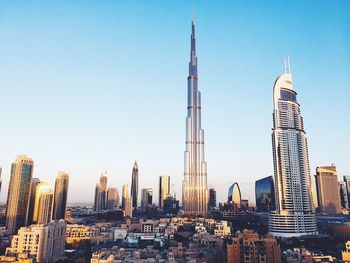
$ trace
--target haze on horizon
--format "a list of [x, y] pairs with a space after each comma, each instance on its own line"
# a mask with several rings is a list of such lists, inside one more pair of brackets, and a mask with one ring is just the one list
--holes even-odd
[[[185, 128], [187, 84], [192, 8], [192, 1], [101, 1], [97, 2], [77, 1], [38, 2], [34, 1], [0, 1], [0, 146], [0, 165], [3, 169], [0, 202], [6, 201], [11, 165], [18, 154], [26, 154], [35, 160], [34, 176], [50, 183], [53, 188], [58, 171], [63, 170], [70, 174], [68, 202], [92, 202], [95, 186], [102, 172], [107, 171], [109, 185], [117, 187], [120, 194], [123, 183], [131, 184], [131, 174], [134, 160], [138, 161], [140, 176], [140, 188], [153, 187], [155, 203], [157, 200], [159, 175], [170, 175], [177, 197], [181, 199], [181, 183], [183, 179], [183, 155], [185, 148]], [[208, 165], [208, 186], [217, 189], [218, 201], [226, 201], [228, 188], [234, 181], [239, 183], [243, 198], [255, 202], [254, 187], [255, 180], [273, 174], [271, 135], [272, 119], [272, 87], [277, 76], [283, 72], [283, 58], [290, 55], [294, 86], [297, 91], [308, 139], [311, 169], [314, 175], [316, 166], [336, 164], [339, 178], [350, 173], [350, 102], [350, 66], [349, 1], [278, 2], [214, 1], [196, 2], [196, 25], [199, 85], [202, 95], [202, 126], [205, 131], [205, 152]]]

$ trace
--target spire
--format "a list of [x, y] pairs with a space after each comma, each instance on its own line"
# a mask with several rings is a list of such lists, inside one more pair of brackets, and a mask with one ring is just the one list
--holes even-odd
[[191, 49], [190, 56], [189, 71], [189, 75], [192, 76], [197, 76], [197, 66], [196, 47], [195, 30], [194, 11], [194, 6], [193, 8], [192, 26], [191, 41]]
[[138, 170], [138, 167], [136, 159], [133, 167], [133, 170]]
[[287, 58], [284, 58], [284, 72], [287, 73], [291, 73], [290, 66], [290, 59], [288, 55]]

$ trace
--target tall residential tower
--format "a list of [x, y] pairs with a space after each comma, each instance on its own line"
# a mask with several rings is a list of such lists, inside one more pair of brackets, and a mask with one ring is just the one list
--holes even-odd
[[311, 179], [310, 172], [307, 140], [302, 117], [300, 111], [300, 107], [296, 97], [297, 94], [292, 85], [292, 76], [290, 72], [288, 60], [288, 64], [285, 68], [285, 72], [276, 79], [274, 86], [273, 96], [274, 100], [273, 123], [272, 135], [274, 172], [276, 210], [270, 213], [269, 222], [269, 232], [275, 236], [288, 237], [298, 236], [317, 233], [316, 218], [312, 202]]
[[139, 174], [137, 162], [135, 161], [132, 171], [132, 176], [131, 189], [132, 205], [135, 209], [137, 207], [138, 201], [138, 180]]
[[57, 219], [57, 220], [66, 218], [65, 217], [66, 206], [67, 200], [68, 191], [69, 175], [65, 172], [60, 171], [62, 172], [59, 172], [57, 177], [55, 181], [54, 200], [53, 211], [53, 219]]
[[203, 215], [207, 214], [208, 206], [207, 172], [207, 165], [205, 161], [204, 150], [204, 131], [201, 127], [201, 94], [198, 88], [198, 79], [197, 64], [196, 49], [195, 28], [194, 19], [192, 19], [192, 23], [191, 46], [189, 67], [188, 86], [188, 93], [186, 128], [186, 149], [184, 153], [184, 176], [182, 194], [183, 209], [185, 214], [198, 215]]

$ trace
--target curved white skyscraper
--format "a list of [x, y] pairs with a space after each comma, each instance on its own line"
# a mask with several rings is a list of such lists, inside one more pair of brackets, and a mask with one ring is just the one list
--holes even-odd
[[302, 117], [300, 111], [300, 106], [296, 98], [297, 93], [294, 90], [292, 84], [292, 76], [287, 65], [284, 74], [279, 76], [275, 82], [273, 94], [274, 102], [272, 142], [273, 146], [274, 174], [276, 206], [276, 211], [270, 213], [269, 222], [269, 232], [275, 236], [288, 237], [298, 236], [317, 233], [316, 219], [312, 202], [311, 180], [309, 162], [307, 140]]
[[197, 59], [196, 54], [195, 29], [194, 20], [192, 20], [191, 49], [189, 66], [188, 87], [188, 99], [186, 125], [186, 150], [184, 154], [184, 169], [183, 194], [182, 198], [183, 202], [183, 209], [185, 214], [194, 215], [206, 215], [208, 207], [207, 171], [207, 165], [204, 156], [204, 131], [201, 127], [201, 94], [198, 88]]

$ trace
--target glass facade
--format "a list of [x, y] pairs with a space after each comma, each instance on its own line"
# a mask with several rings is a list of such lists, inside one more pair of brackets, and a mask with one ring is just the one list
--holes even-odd
[[275, 210], [275, 193], [273, 178], [272, 176], [268, 176], [255, 182], [255, 189], [256, 203], [256, 207], [258, 212], [269, 212]]

